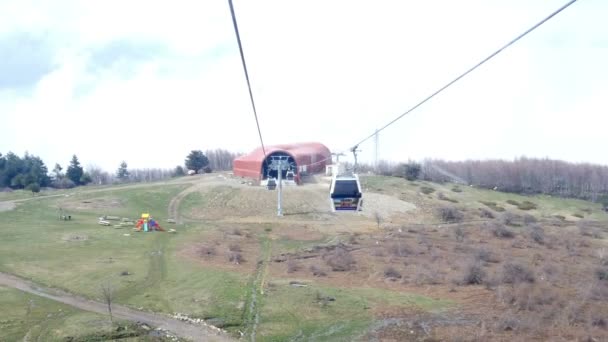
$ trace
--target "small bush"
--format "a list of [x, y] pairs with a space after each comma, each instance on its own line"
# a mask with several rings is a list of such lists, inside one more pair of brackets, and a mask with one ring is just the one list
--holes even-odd
[[445, 206], [447, 207], [442, 207], [438, 209], [438, 214], [441, 219], [445, 222], [460, 222], [463, 220], [464, 216], [457, 208], [453, 207], [449, 207]]
[[544, 231], [541, 226], [537, 225], [535, 225], [531, 227], [530, 234], [531, 239], [542, 246], [545, 242], [545, 236]]
[[519, 206], [520, 204], [520, 203], [514, 200], [512, 200], [510, 199], [505, 202], [507, 203], [515, 206]]
[[608, 281], [608, 267], [602, 267], [597, 269], [596, 270], [596, 276], [598, 280], [604, 281]]
[[486, 249], [480, 249], [475, 252], [475, 259], [479, 261], [482, 261], [488, 263], [498, 263], [501, 261], [499, 257], [492, 252]]
[[336, 271], [340, 272], [352, 270], [356, 262], [352, 256], [348, 251], [343, 248], [336, 248], [333, 252], [327, 254], [323, 256], [327, 264], [331, 267], [332, 271]]
[[566, 217], [562, 215], [553, 215], [553, 217], [561, 221], [565, 221]]
[[486, 201], [481, 201], [479, 202], [485, 205], [491, 209], [497, 212], [504, 212], [505, 210], [505, 208], [498, 206], [496, 202]]
[[426, 186], [422, 186], [420, 189], [421, 192], [428, 195], [429, 194], [433, 193], [435, 190], [434, 188]]
[[245, 261], [241, 253], [239, 252], [229, 252], [228, 255], [228, 260], [236, 264], [240, 264], [244, 262]]
[[287, 273], [291, 273], [295, 272], [299, 269], [299, 265], [298, 264], [295, 260], [289, 259], [286, 264], [287, 268]]
[[327, 276], [326, 272], [319, 267], [315, 265], [311, 265], [309, 269], [313, 275], [314, 276], [318, 277], [322, 277]]
[[233, 235], [240, 236], [242, 235], [242, 231], [238, 228], [234, 228], [233, 230], [232, 228], [231, 234]]
[[509, 212], [506, 212], [502, 214], [501, 219], [503, 223], [503, 224], [513, 226], [519, 226], [518, 221], [520, 218], [519, 216], [513, 213]]
[[390, 266], [384, 269], [384, 277], [389, 278], [399, 279], [403, 277], [402, 276], [396, 269], [391, 266]]
[[515, 232], [514, 232], [502, 224], [497, 223], [493, 225], [492, 230], [493, 235], [499, 238], [514, 238], [515, 236]]
[[385, 255], [384, 251], [380, 248], [373, 248], [371, 251], [370, 255], [377, 257], [381, 257], [385, 256]]
[[497, 323], [497, 326], [498, 330], [505, 331], [514, 331], [518, 330], [521, 325], [521, 321], [513, 315], [509, 315], [500, 319]]
[[535, 277], [533, 273], [530, 269], [523, 265], [518, 263], [509, 262], [503, 265], [503, 269], [502, 280], [505, 283], [513, 284], [526, 282], [531, 283], [535, 282]]
[[229, 250], [229, 251], [234, 252], [242, 252], [242, 250], [240, 246], [236, 244], [231, 244], [228, 246]]
[[411, 247], [406, 244], [399, 242], [389, 245], [388, 250], [391, 254], [397, 257], [405, 257], [409, 255], [413, 254]]
[[583, 217], [584, 219], [584, 215], [580, 213], [575, 213], [571, 215], [575, 217], [582, 219]]
[[441, 201], [442, 200], [454, 203], [458, 203], [458, 200], [453, 199], [448, 197], [444, 194], [440, 192], [439, 194], [438, 192], [438, 197]]
[[463, 227], [459, 225], [460, 226], [455, 227], [454, 231], [454, 235], [457, 242], [463, 242], [466, 237], [466, 232]]
[[528, 201], [524, 201], [518, 205], [518, 209], [523, 210], [530, 210], [537, 209], [537, 205], [535, 203]]
[[495, 216], [490, 210], [484, 208], [480, 208], [480, 217], [484, 218], [488, 218], [492, 219], [496, 217]]
[[601, 232], [599, 228], [593, 227], [588, 222], [584, 221], [579, 221], [578, 227], [581, 234], [581, 235], [591, 237], [597, 239], [601, 239]]
[[437, 271], [433, 269], [425, 268], [421, 267], [417, 267], [415, 275], [414, 282], [417, 285], [437, 285], [442, 283], [442, 279]]
[[457, 186], [454, 187], [450, 190], [457, 193], [461, 193], [462, 191], [462, 189]]
[[523, 217], [523, 220], [524, 224], [528, 225], [534, 223], [538, 222], [537, 218], [534, 216], [529, 214], [525, 214]]
[[469, 285], [482, 284], [486, 276], [486, 272], [480, 264], [476, 262], [473, 262], [465, 267], [465, 271], [463, 279], [463, 283]]
[[211, 257], [216, 255], [216, 249], [212, 246], [200, 246], [198, 250], [199, 255], [203, 257]]

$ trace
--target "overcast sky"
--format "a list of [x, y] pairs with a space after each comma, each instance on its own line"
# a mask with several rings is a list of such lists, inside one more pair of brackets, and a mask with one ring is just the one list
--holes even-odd
[[[94, 164], [113, 171], [124, 158], [131, 167], [171, 167], [182, 163], [189, 150], [222, 148], [246, 153], [259, 145], [227, 1], [160, 1], [0, 0], [0, 152], [28, 152], [41, 156], [50, 168], [57, 162], [64, 165], [76, 153], [84, 165]], [[334, 152], [347, 149], [564, 4], [566, 0], [549, 0], [301, 1], [234, 1], [265, 144], [320, 140]], [[398, 160], [436, 158], [444, 159], [542, 157], [608, 164], [606, 134], [608, 119], [608, 0], [581, 0], [455, 85], [380, 134], [380, 159]], [[373, 140], [361, 145], [363, 159], [372, 160], [374, 147]]]

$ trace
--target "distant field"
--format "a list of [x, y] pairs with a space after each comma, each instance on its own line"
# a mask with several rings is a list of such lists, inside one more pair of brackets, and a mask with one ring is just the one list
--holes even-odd
[[[213, 175], [186, 177], [170, 182], [65, 190], [55, 197], [42, 196], [16, 204], [16, 209], [0, 212], [0, 270], [93, 299], [101, 299], [100, 284], [110, 282], [115, 288], [116, 302], [135, 308], [167, 314], [180, 313], [221, 326], [236, 338], [242, 334], [263, 341], [307, 340], [322, 341], [441, 339], [478, 333], [480, 321], [486, 324], [485, 338], [506, 339], [515, 337], [546, 338], [530, 322], [537, 319], [537, 326], [553, 326], [545, 332], [557, 337], [557, 329], [568, 329], [570, 338], [579, 338], [585, 329], [598, 338], [608, 336], [593, 320], [606, 312], [608, 296], [598, 272], [605, 260], [608, 215], [595, 203], [542, 196], [522, 196], [449, 184], [439, 184], [386, 177], [362, 177], [367, 202], [363, 213], [330, 213], [325, 183], [285, 189], [285, 217], [276, 218], [276, 193]], [[0, 314], [0, 338], [21, 339], [38, 323], [37, 334], [53, 329], [58, 339], [75, 334], [90, 336], [105, 328], [104, 317], [79, 311], [42, 299], [37, 322], [44, 321], [43, 316], [61, 307], [66, 316], [44, 323], [15, 322], [24, 312], [5, 318]], [[143, 212], [150, 212], [165, 229], [176, 229], [178, 233], [159, 232], [135, 233], [129, 227], [119, 228], [97, 225], [98, 217], [106, 215], [135, 219]], [[575, 310], [567, 299], [583, 295], [578, 279], [594, 285], [596, 301], [578, 309], [585, 318], [584, 324], [544, 317], [542, 312]], [[33, 296], [0, 287], [0, 308], [23, 307]], [[529, 271], [534, 281], [505, 281], [505, 268], [514, 263]], [[551, 298], [530, 297], [535, 307], [524, 307], [518, 294], [526, 289], [530, 293], [553, 293]], [[33, 197], [26, 192], [0, 193], [0, 201]], [[498, 327], [518, 313], [518, 326], [505, 330]], [[173, 216], [170, 202], [185, 223], [176, 225], [165, 221]], [[70, 330], [76, 323], [90, 321], [91, 331]], [[456, 212], [456, 221], [445, 222], [445, 207]], [[59, 220], [59, 208], [73, 217], [71, 221]], [[469, 281], [467, 273], [479, 271], [479, 280]]]

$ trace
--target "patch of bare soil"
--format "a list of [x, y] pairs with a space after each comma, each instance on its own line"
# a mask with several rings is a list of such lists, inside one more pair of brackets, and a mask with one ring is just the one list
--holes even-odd
[[[518, 336], [527, 340], [545, 340], [560, 336], [568, 340], [592, 337], [599, 341], [608, 339], [608, 256], [604, 240], [586, 230], [568, 229], [548, 224], [537, 224], [518, 226], [506, 226], [496, 221], [482, 223], [465, 223], [440, 227], [422, 226], [403, 226], [365, 234], [354, 234], [345, 242], [332, 245], [321, 245], [291, 253], [274, 254], [269, 269], [270, 277], [330, 284], [337, 287], [371, 287], [418, 294], [438, 299], [450, 300], [456, 303], [455, 311], [449, 310], [450, 315], [468, 318], [460, 324], [438, 323], [437, 318], [422, 318], [417, 326], [407, 319], [412, 312], [399, 312], [389, 308], [375, 314], [387, 319], [389, 323], [377, 327], [369, 338], [381, 340], [442, 340], [465, 339], [475, 335], [480, 340], [508, 340]], [[451, 322], [455, 319], [449, 315], [444, 318]]]
[[260, 245], [258, 239], [252, 234], [251, 230], [237, 228], [233, 229], [227, 228], [219, 230], [205, 233], [200, 240], [188, 243], [180, 247], [177, 252], [177, 255], [197, 262], [203, 266], [216, 269], [246, 273], [250, 273], [255, 271], [256, 265], [260, 257]]
[[364, 194], [363, 210], [362, 213], [366, 216], [372, 218], [377, 214], [384, 218], [390, 218], [394, 216], [398, 217], [408, 213], [416, 209], [416, 206], [412, 203], [401, 200], [395, 197], [377, 193], [368, 192]]

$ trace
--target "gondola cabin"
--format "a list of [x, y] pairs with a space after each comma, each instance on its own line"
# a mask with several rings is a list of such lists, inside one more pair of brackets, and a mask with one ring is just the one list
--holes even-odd
[[330, 187], [330, 197], [333, 211], [339, 210], [342, 211], [358, 211], [362, 209], [362, 191], [358, 176], [356, 175], [349, 175], [347, 176], [337, 176], [333, 177]]

